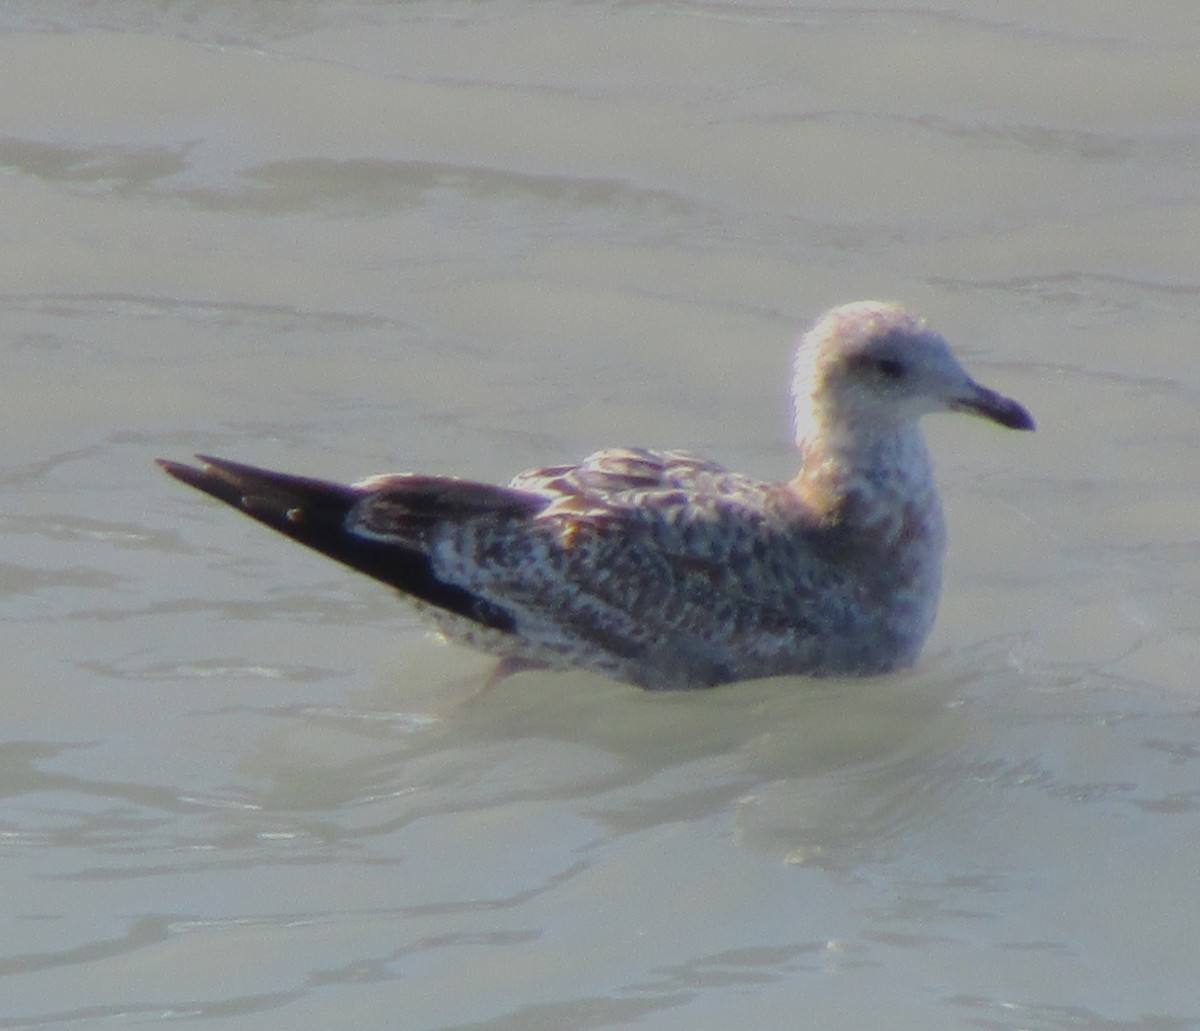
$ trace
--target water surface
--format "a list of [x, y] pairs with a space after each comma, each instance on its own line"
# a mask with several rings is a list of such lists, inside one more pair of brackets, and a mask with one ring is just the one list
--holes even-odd
[[[1200, 536], [1197, 529], [1200, 357], [1198, 35], [1192, 5], [952, 4], [429, 3], [10, 3], [0, 15], [3, 513], [0, 517], [0, 920], [0, 1029], [170, 1022], [227, 1028], [565, 1029], [615, 1027], [1170, 1029], [1198, 1026], [1196, 847], [1200, 837]], [[785, 371], [794, 335], [825, 306], [872, 295], [903, 300], [944, 330], [976, 376], [1031, 407], [1040, 432], [1023, 436], [959, 418], [929, 421], [952, 536], [942, 612], [921, 664], [905, 675], [856, 682], [780, 679], [685, 695], [651, 695], [585, 674], [525, 674], [473, 699], [488, 661], [436, 642], [391, 594], [170, 483], [149, 462], [199, 451], [339, 479], [408, 468], [497, 479], [613, 443], [692, 447], [765, 477], [790, 474]]]

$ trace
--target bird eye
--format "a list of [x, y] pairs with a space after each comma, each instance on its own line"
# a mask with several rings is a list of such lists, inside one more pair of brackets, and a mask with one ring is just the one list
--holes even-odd
[[877, 371], [886, 378], [895, 381], [902, 379], [906, 372], [905, 366], [901, 361], [891, 358], [881, 358], [876, 360], [874, 364]]

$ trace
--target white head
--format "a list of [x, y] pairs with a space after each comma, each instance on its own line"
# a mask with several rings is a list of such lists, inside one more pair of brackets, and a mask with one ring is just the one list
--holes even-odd
[[894, 304], [863, 300], [826, 311], [803, 337], [796, 352], [793, 385], [797, 443], [839, 427], [851, 432], [892, 433], [929, 412], [960, 411], [978, 415], [1010, 428], [1032, 430], [1034, 420], [1020, 404], [976, 383], [957, 362], [944, 339], [921, 320]]

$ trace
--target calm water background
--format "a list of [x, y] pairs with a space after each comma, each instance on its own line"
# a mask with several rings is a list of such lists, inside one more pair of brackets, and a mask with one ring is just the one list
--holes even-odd
[[[0, 1029], [144, 1025], [264, 1029], [887, 1028], [1178, 1029], [1200, 1027], [1200, 30], [1193, 0], [1139, 4], [966, 0], [926, 3], [207, 2], [62, 4], [30, 1], [0, 8], [0, 481]], [[795, 332], [826, 305], [871, 295], [904, 300], [942, 328], [980, 379], [1028, 403], [1041, 427], [1031, 436], [951, 417], [928, 423], [952, 529], [944, 607], [922, 663], [910, 674], [862, 682], [774, 680], [692, 695], [653, 696], [588, 675], [523, 675], [470, 702], [487, 661], [433, 641], [394, 597], [166, 480], [149, 461], [199, 451], [339, 479], [407, 468], [493, 478], [616, 443], [695, 447], [765, 477], [790, 474], [785, 368]]]

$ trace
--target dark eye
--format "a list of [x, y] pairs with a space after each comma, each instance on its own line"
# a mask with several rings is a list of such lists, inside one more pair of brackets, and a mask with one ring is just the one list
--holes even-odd
[[899, 360], [891, 358], [879, 358], [873, 363], [876, 370], [885, 378], [893, 381], [897, 381], [903, 378], [906, 373], [906, 369], [903, 363]]

